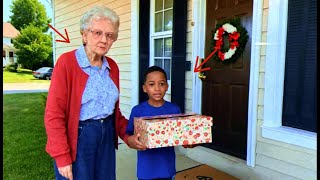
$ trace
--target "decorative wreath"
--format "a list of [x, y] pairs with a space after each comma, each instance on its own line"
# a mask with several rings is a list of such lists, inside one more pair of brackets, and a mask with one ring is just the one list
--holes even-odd
[[212, 32], [211, 46], [211, 50], [212, 52], [216, 50], [212, 58], [217, 61], [221, 61], [224, 63], [228, 63], [235, 62], [242, 54], [245, 48], [246, 43], [248, 39], [248, 34], [245, 28], [241, 26], [240, 20], [238, 17], [237, 19], [227, 20], [221, 22], [216, 25], [216, 29]]

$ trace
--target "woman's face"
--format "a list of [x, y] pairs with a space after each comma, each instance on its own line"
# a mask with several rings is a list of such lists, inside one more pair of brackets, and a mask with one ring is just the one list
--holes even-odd
[[97, 20], [92, 20], [92, 22], [88, 29], [82, 34], [83, 41], [85, 42], [86, 46], [87, 53], [92, 54], [90, 55], [104, 56], [109, 50], [113, 43], [116, 39], [116, 35], [117, 29], [116, 29], [111, 21], [107, 19], [95, 19]]

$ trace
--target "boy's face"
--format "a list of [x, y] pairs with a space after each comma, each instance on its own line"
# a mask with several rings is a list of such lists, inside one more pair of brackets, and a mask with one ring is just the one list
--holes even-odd
[[152, 105], [159, 106], [157, 105], [162, 105], [163, 101], [164, 101], [163, 98], [164, 97], [166, 92], [168, 89], [168, 85], [165, 77], [163, 73], [158, 71], [154, 71], [154, 72], [149, 73], [146, 78], [146, 81], [143, 86], [143, 91], [148, 94], [149, 99], [148, 102]]

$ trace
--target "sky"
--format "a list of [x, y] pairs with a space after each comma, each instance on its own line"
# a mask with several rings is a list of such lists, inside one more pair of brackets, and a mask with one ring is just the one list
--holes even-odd
[[[3, 22], [7, 22], [11, 19], [8, 17], [12, 15], [12, 13], [10, 11], [10, 5], [12, 5], [12, 1], [14, 0], [4, 0], [3, 5]], [[51, 0], [37, 0], [45, 6], [46, 10], [47, 16], [52, 19], [52, 12], [51, 3], [50, 5]]]

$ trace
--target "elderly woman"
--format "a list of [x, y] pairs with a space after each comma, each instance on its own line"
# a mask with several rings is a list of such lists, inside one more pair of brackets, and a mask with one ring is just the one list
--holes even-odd
[[[109, 50], [113, 43], [117, 40], [119, 28], [119, 17], [111, 9], [104, 7], [95, 7], [84, 14], [80, 22], [80, 30], [82, 37], [83, 44], [78, 49], [62, 54], [55, 65], [49, 90], [45, 112], [45, 125], [47, 136], [46, 152], [54, 159], [54, 166], [56, 179], [70, 179], [97, 180], [101, 179], [108, 180], [115, 180], [115, 148], [117, 148], [119, 135], [128, 145], [128, 136], [125, 134], [128, 121], [121, 113], [119, 107], [119, 70], [115, 61], [105, 55]], [[146, 149], [139, 141], [137, 137], [130, 136], [130, 147], [140, 150]]]

